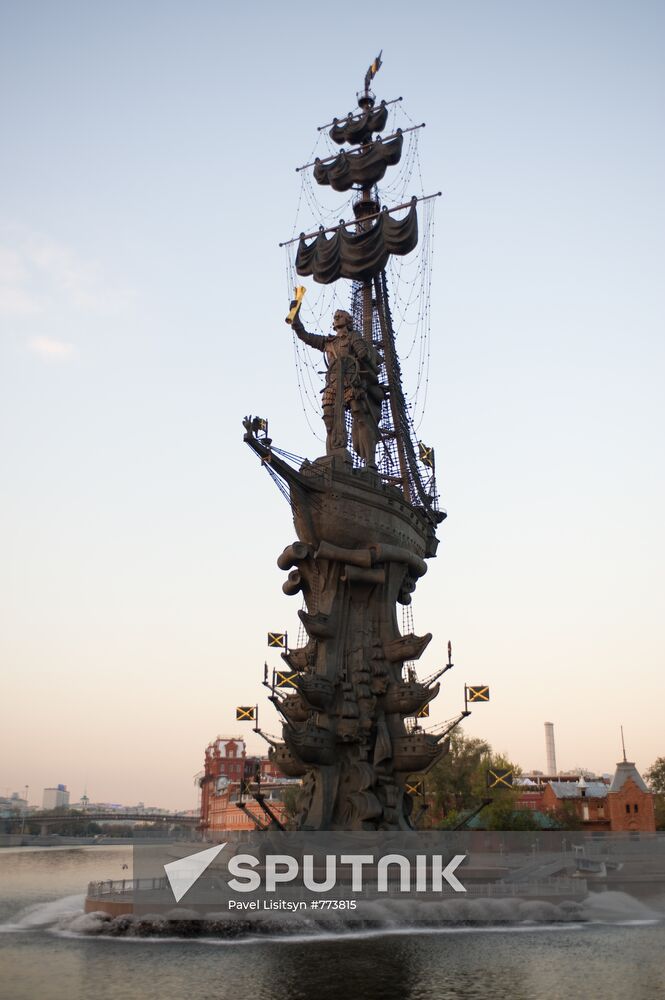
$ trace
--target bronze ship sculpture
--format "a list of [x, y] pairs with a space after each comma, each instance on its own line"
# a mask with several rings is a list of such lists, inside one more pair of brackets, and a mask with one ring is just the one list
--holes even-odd
[[403, 154], [403, 131], [383, 139], [378, 135], [386, 126], [389, 102], [377, 102], [369, 87], [380, 64], [380, 57], [370, 66], [356, 112], [329, 124], [332, 142], [350, 147], [312, 164], [314, 181], [337, 191], [353, 193], [354, 220], [297, 238], [296, 273], [325, 286], [343, 279], [352, 282], [350, 308], [335, 310], [331, 335], [307, 332], [301, 318], [302, 289], [297, 290], [287, 321], [300, 342], [323, 355], [326, 370], [321, 404], [327, 444], [324, 456], [297, 464], [273, 444], [264, 419], [245, 417], [245, 440], [291, 502], [296, 538], [278, 557], [278, 565], [286, 574], [284, 594], [303, 596], [299, 614], [304, 644], [281, 652], [288, 669], [270, 695], [282, 717], [282, 739], [268, 737], [271, 756], [285, 775], [302, 779], [296, 824], [300, 830], [413, 830], [413, 798], [406, 792], [410, 776], [425, 772], [447, 753], [450, 732], [468, 712], [429, 732], [418, 720], [439, 690], [438, 679], [451, 662], [420, 683], [413, 667], [433, 636], [400, 633], [396, 605], [409, 606], [417, 584], [437, 550], [437, 528], [447, 514], [438, 505], [432, 451], [418, 442], [405, 396], [390, 307], [386, 268], [389, 257], [410, 254], [418, 242], [418, 197], [390, 209], [382, 206], [376, 185]]

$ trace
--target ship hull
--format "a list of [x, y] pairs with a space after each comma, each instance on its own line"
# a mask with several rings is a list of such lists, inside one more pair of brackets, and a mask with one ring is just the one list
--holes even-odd
[[[404, 679], [403, 664], [420, 656], [432, 636], [400, 635], [395, 604], [407, 605], [436, 548], [435, 528], [438, 521], [370, 467], [355, 467], [345, 448], [295, 468], [264, 442], [249, 434], [246, 440], [272, 474], [287, 486], [297, 538], [278, 556], [278, 567], [288, 574], [284, 593], [302, 596], [304, 606], [297, 612], [308, 640], [301, 648], [288, 650], [283, 656], [297, 675], [293, 683], [300, 693], [297, 702], [274, 701], [283, 716], [283, 744], [272, 754], [285, 775], [304, 777], [294, 822], [301, 830], [412, 830], [413, 801], [406, 790], [407, 775], [430, 769], [445, 752], [436, 737], [409, 733], [403, 719], [414, 715], [435, 696], [439, 688]], [[303, 721], [303, 705], [309, 716]]]
[[407, 550], [422, 559], [435, 556], [437, 542], [431, 522], [416, 508], [406, 501], [400, 491], [383, 483], [378, 475], [370, 470], [349, 468], [348, 464], [342, 461], [326, 463], [325, 459], [313, 464], [306, 463], [300, 470], [300, 475], [289, 482], [296, 531], [301, 540], [317, 547], [322, 540], [346, 549], [365, 548], [372, 545], [393, 545]]

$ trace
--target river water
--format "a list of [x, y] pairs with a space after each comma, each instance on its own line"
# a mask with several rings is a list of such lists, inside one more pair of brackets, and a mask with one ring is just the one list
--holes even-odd
[[593, 900], [587, 921], [569, 924], [474, 928], [463, 926], [431, 931], [403, 928], [339, 935], [329, 933], [239, 942], [200, 940], [92, 937], [82, 931], [83, 892], [89, 880], [131, 877], [131, 847], [72, 847], [0, 849], [0, 999], [5, 1000], [238, 1000], [361, 1000], [446, 1000], [456, 998], [511, 1000], [577, 1000], [582, 997], [609, 1000], [658, 1000], [665, 997], [665, 889], [653, 886], [639, 902], [623, 892], [600, 893]]

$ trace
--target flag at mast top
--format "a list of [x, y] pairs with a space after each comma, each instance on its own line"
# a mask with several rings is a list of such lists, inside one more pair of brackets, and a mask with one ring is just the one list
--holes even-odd
[[365, 96], [368, 96], [370, 88], [371, 82], [382, 65], [382, 49], [372, 63], [367, 71], [364, 82]]

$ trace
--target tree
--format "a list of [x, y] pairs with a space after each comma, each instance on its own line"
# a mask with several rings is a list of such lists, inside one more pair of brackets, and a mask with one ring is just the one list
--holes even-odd
[[644, 776], [650, 788], [655, 794], [654, 802], [656, 826], [656, 830], [665, 830], [665, 757], [662, 756], [657, 758], [648, 770], [646, 771]]
[[644, 775], [651, 789], [656, 793], [665, 794], [665, 757], [662, 756], [657, 758]]
[[511, 831], [534, 831], [542, 828], [534, 815], [532, 810], [516, 808], [514, 799], [505, 797], [493, 803], [481, 813], [482, 826], [488, 830]]
[[456, 731], [451, 737], [450, 749], [448, 753], [429, 773], [426, 779], [429, 801], [435, 815], [446, 817], [452, 812], [458, 813], [463, 810], [477, 806], [482, 798], [478, 784], [478, 777], [482, 759], [492, 753], [488, 743], [476, 737], [467, 737]]
[[72, 837], [98, 835], [101, 831], [101, 827], [95, 821], [90, 821], [82, 811], [62, 807], [55, 809], [42, 811], [36, 814], [32, 814], [25, 819], [25, 831], [31, 834], [40, 834], [45, 820], [49, 820], [47, 828], [49, 834]]
[[558, 829], [571, 831], [575, 831], [583, 829], [584, 824], [580, 815], [579, 815], [574, 802], [570, 800], [563, 800], [558, 803], [557, 807], [547, 813], [556, 824]]
[[659, 831], [665, 831], [665, 794], [656, 794], [654, 803], [656, 828]]
[[[521, 770], [504, 755], [495, 753], [486, 741], [456, 732], [452, 735], [449, 753], [430, 771], [425, 780], [430, 807], [429, 823], [444, 828], [453, 828], [464, 820], [464, 816], [481, 805], [483, 799], [489, 798], [493, 800], [489, 809], [482, 812], [483, 826], [488, 816], [490, 822], [501, 824], [512, 822], [509, 817], [516, 809], [516, 801], [519, 796], [519, 788], [502, 786], [488, 790], [487, 781], [488, 769], [509, 768], [517, 776]], [[525, 824], [517, 828], [532, 829], [533, 816], [526, 819], [518, 816], [516, 821]], [[492, 829], [506, 829], [515, 827], [496, 825]]]
[[284, 821], [286, 828], [290, 830], [295, 828], [295, 820], [299, 810], [299, 800], [300, 786], [289, 785], [284, 787], [281, 793], [281, 798], [284, 805]]

